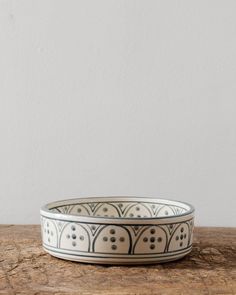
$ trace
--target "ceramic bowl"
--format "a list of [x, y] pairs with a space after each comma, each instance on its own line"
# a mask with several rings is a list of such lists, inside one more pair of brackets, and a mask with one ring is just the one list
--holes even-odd
[[48, 204], [41, 209], [41, 223], [43, 246], [46, 251], [52, 255], [64, 259], [88, 263], [117, 264], [140, 264], [164, 262], [175, 260], [183, 257], [191, 251], [192, 243], [194, 219], [194, 209], [191, 205], [182, 202], [155, 198], [123, 197], [99, 197], [94, 198], [83, 198], [59, 201]]

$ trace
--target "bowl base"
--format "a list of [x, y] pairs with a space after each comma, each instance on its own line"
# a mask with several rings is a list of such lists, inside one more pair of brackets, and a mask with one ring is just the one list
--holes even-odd
[[53, 251], [44, 247], [44, 250], [51, 255], [57, 258], [63, 259], [64, 260], [68, 260], [76, 262], [86, 263], [93, 264], [114, 265], [134, 265], [151, 264], [164, 263], [173, 261], [178, 260], [184, 257], [191, 252], [192, 248], [193, 247], [190, 247], [183, 252], [165, 256], [160, 255], [156, 257], [142, 257], [138, 258], [134, 257], [125, 257], [127, 258], [121, 257], [94, 257], [86, 257], [64, 253], [61, 253]]

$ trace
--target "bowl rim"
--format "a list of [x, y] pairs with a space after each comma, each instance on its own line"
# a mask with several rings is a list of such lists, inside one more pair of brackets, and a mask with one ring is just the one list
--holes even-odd
[[[195, 210], [194, 206], [186, 202], [170, 199], [155, 197], [150, 197], [130, 196], [125, 195], [121, 196], [101, 196], [79, 197], [73, 198], [54, 201], [46, 204], [41, 207], [40, 212], [41, 216], [57, 220], [61, 220], [75, 222], [108, 223], [117, 223], [124, 224], [126, 223], [139, 224], [143, 222], [158, 221], [165, 221], [167, 222], [173, 219], [179, 219], [183, 217], [194, 215]], [[122, 199], [139, 202], [137, 199], [140, 199], [140, 202], [145, 202], [145, 199], [147, 202], [151, 202], [151, 200], [171, 202], [176, 203], [172, 205], [181, 204], [186, 206], [190, 208], [186, 212], [172, 215], [157, 217], [111, 217], [97, 216], [79, 215], [71, 214], [56, 212], [52, 212], [51, 210], [53, 206], [57, 206], [57, 204], [62, 204], [68, 202], [69, 206], [78, 201], [79, 202], [93, 201], [95, 202], [101, 200], [102, 201], [108, 200], [110, 201]], [[67, 204], [64, 204], [65, 207]]]

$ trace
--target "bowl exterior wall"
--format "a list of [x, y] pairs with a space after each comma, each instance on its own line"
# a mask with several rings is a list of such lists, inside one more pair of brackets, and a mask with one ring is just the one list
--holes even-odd
[[41, 223], [43, 247], [49, 253], [54, 256], [64, 259], [91, 263], [114, 264], [137, 264], [165, 262], [181, 258], [190, 252], [192, 247], [194, 220], [194, 216], [192, 212], [183, 216], [174, 216], [170, 218], [159, 219], [157, 218], [149, 219], [119, 220], [121, 221], [103, 218], [83, 218], [79, 222], [77, 217], [74, 222], [71, 216], [67, 219], [62, 215], [46, 213], [41, 209]]

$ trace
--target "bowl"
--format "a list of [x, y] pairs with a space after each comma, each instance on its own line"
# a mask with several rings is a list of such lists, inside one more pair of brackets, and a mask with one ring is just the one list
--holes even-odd
[[92, 198], [81, 198], [59, 201], [48, 204], [41, 208], [41, 227], [43, 247], [47, 252], [56, 257], [80, 262], [106, 264], [141, 264], [167, 262], [179, 259], [190, 253], [192, 246], [194, 219], [194, 208], [189, 204], [183, 202], [156, 198], [126, 197], [96, 197]]

